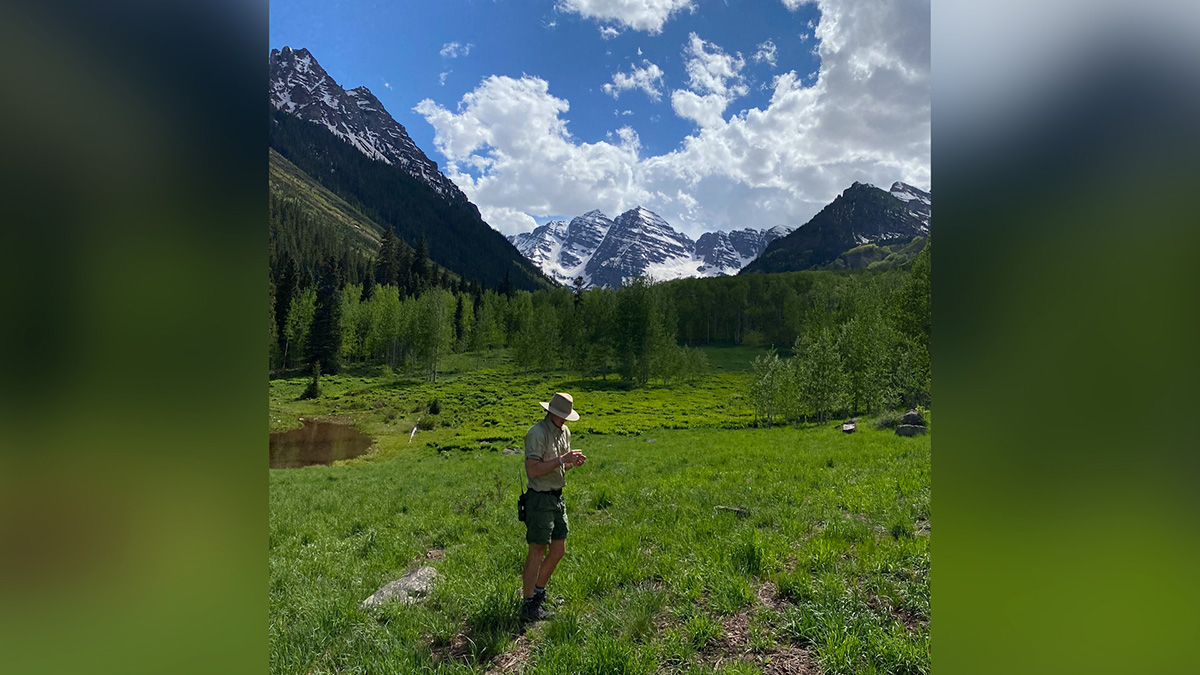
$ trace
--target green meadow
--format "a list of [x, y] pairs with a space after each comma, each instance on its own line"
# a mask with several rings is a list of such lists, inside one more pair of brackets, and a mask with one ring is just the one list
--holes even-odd
[[[692, 384], [631, 386], [618, 380], [518, 372], [505, 351], [452, 355], [434, 383], [377, 368], [321, 378], [322, 396], [298, 401], [308, 378], [275, 379], [270, 382], [270, 430], [292, 429], [302, 417], [345, 421], [377, 439], [369, 454], [333, 465], [270, 471], [270, 670], [276, 673], [928, 673], [930, 662], [930, 437], [902, 438], [863, 417], [857, 433], [844, 435], [834, 423], [755, 428], [748, 396], [750, 360], [762, 351], [742, 347], [706, 349], [711, 373]], [[557, 391], [570, 391], [583, 418], [571, 424], [573, 446], [587, 453], [588, 463], [567, 475], [568, 552], [547, 588], [556, 617], [528, 626], [519, 621], [520, 571], [527, 549], [514, 506], [521, 489], [522, 458], [502, 450], [520, 446], [524, 431], [542, 415], [539, 403]], [[411, 606], [392, 604], [367, 614], [357, 605], [382, 585], [425, 563], [438, 569], [439, 583], [427, 601]]]

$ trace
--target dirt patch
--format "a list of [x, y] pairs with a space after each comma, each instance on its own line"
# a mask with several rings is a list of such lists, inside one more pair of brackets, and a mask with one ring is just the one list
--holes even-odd
[[908, 632], [913, 633], [927, 625], [928, 621], [916, 613], [904, 608], [895, 607], [889, 599], [872, 594], [867, 597], [867, 604], [873, 611], [890, 614], [895, 619], [903, 624]]
[[485, 675], [501, 675], [505, 673], [520, 672], [529, 661], [531, 648], [528, 638], [525, 634], [521, 634], [517, 638], [512, 649], [495, 657]]
[[434, 663], [439, 663], [450, 660], [465, 663], [470, 663], [470, 648], [471, 644], [466, 635], [462, 633], [458, 633], [447, 644], [431, 648], [431, 655]]
[[439, 560], [443, 559], [444, 555], [444, 549], [439, 548], [435, 548], [428, 551], [425, 556], [425, 560]]
[[927, 519], [921, 518], [916, 521], [914, 530], [916, 535], [921, 536], [929, 536], [931, 529], [931, 522]]
[[766, 582], [757, 590], [757, 597], [760, 604], [775, 611], [781, 611], [787, 608], [790, 603], [778, 595], [778, 588], [773, 582]]
[[722, 621], [723, 637], [714, 644], [724, 653], [738, 655], [749, 650], [749, 611], [742, 610]]
[[792, 646], [787, 646], [771, 653], [759, 660], [759, 665], [763, 667], [764, 675], [818, 675], [821, 671], [818, 664], [808, 651]]

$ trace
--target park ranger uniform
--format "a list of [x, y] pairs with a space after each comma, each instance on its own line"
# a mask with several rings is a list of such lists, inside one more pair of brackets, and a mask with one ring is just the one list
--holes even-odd
[[[558, 469], [536, 477], [528, 477], [529, 491], [526, 498], [527, 543], [547, 545], [553, 540], [566, 539], [568, 532], [568, 524], [562, 492], [565, 482], [565, 468], [561, 463]], [[562, 457], [570, 451], [570, 432], [565, 423], [559, 429], [548, 416], [532, 426], [525, 436], [525, 458], [543, 461]]]

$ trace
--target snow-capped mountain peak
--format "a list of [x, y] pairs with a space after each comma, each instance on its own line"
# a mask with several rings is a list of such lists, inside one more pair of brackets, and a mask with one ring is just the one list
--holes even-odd
[[902, 182], [894, 182], [889, 190], [890, 194], [905, 203], [906, 208], [923, 223], [923, 229], [927, 234], [930, 228], [931, 218], [931, 193], [922, 190]]
[[697, 242], [675, 230], [663, 217], [639, 205], [610, 220], [601, 210], [592, 210], [564, 225], [563, 221], [551, 221], [529, 232], [507, 237], [520, 252], [563, 285], [572, 285], [576, 277], [582, 276], [586, 287], [601, 286], [617, 287], [635, 276], [647, 276], [659, 281], [685, 277], [727, 275], [734, 274], [761, 252], [769, 242], [790, 233], [791, 228], [781, 226], [761, 231], [747, 228], [726, 233], [722, 231], [704, 233]]
[[444, 198], [451, 201], [467, 201], [465, 196], [412, 141], [404, 127], [393, 119], [376, 96], [365, 85], [346, 91], [325, 71], [306, 48], [294, 49], [286, 46], [270, 52], [269, 101], [273, 108], [323, 126], [371, 159], [400, 167], [416, 179], [428, 185]]

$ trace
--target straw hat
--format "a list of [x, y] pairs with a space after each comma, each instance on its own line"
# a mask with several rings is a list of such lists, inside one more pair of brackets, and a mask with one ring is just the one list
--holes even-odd
[[540, 405], [550, 413], [563, 418], [568, 421], [575, 421], [579, 419], [579, 413], [573, 409], [573, 399], [571, 395], [564, 393], [556, 393], [550, 402], [541, 402]]

